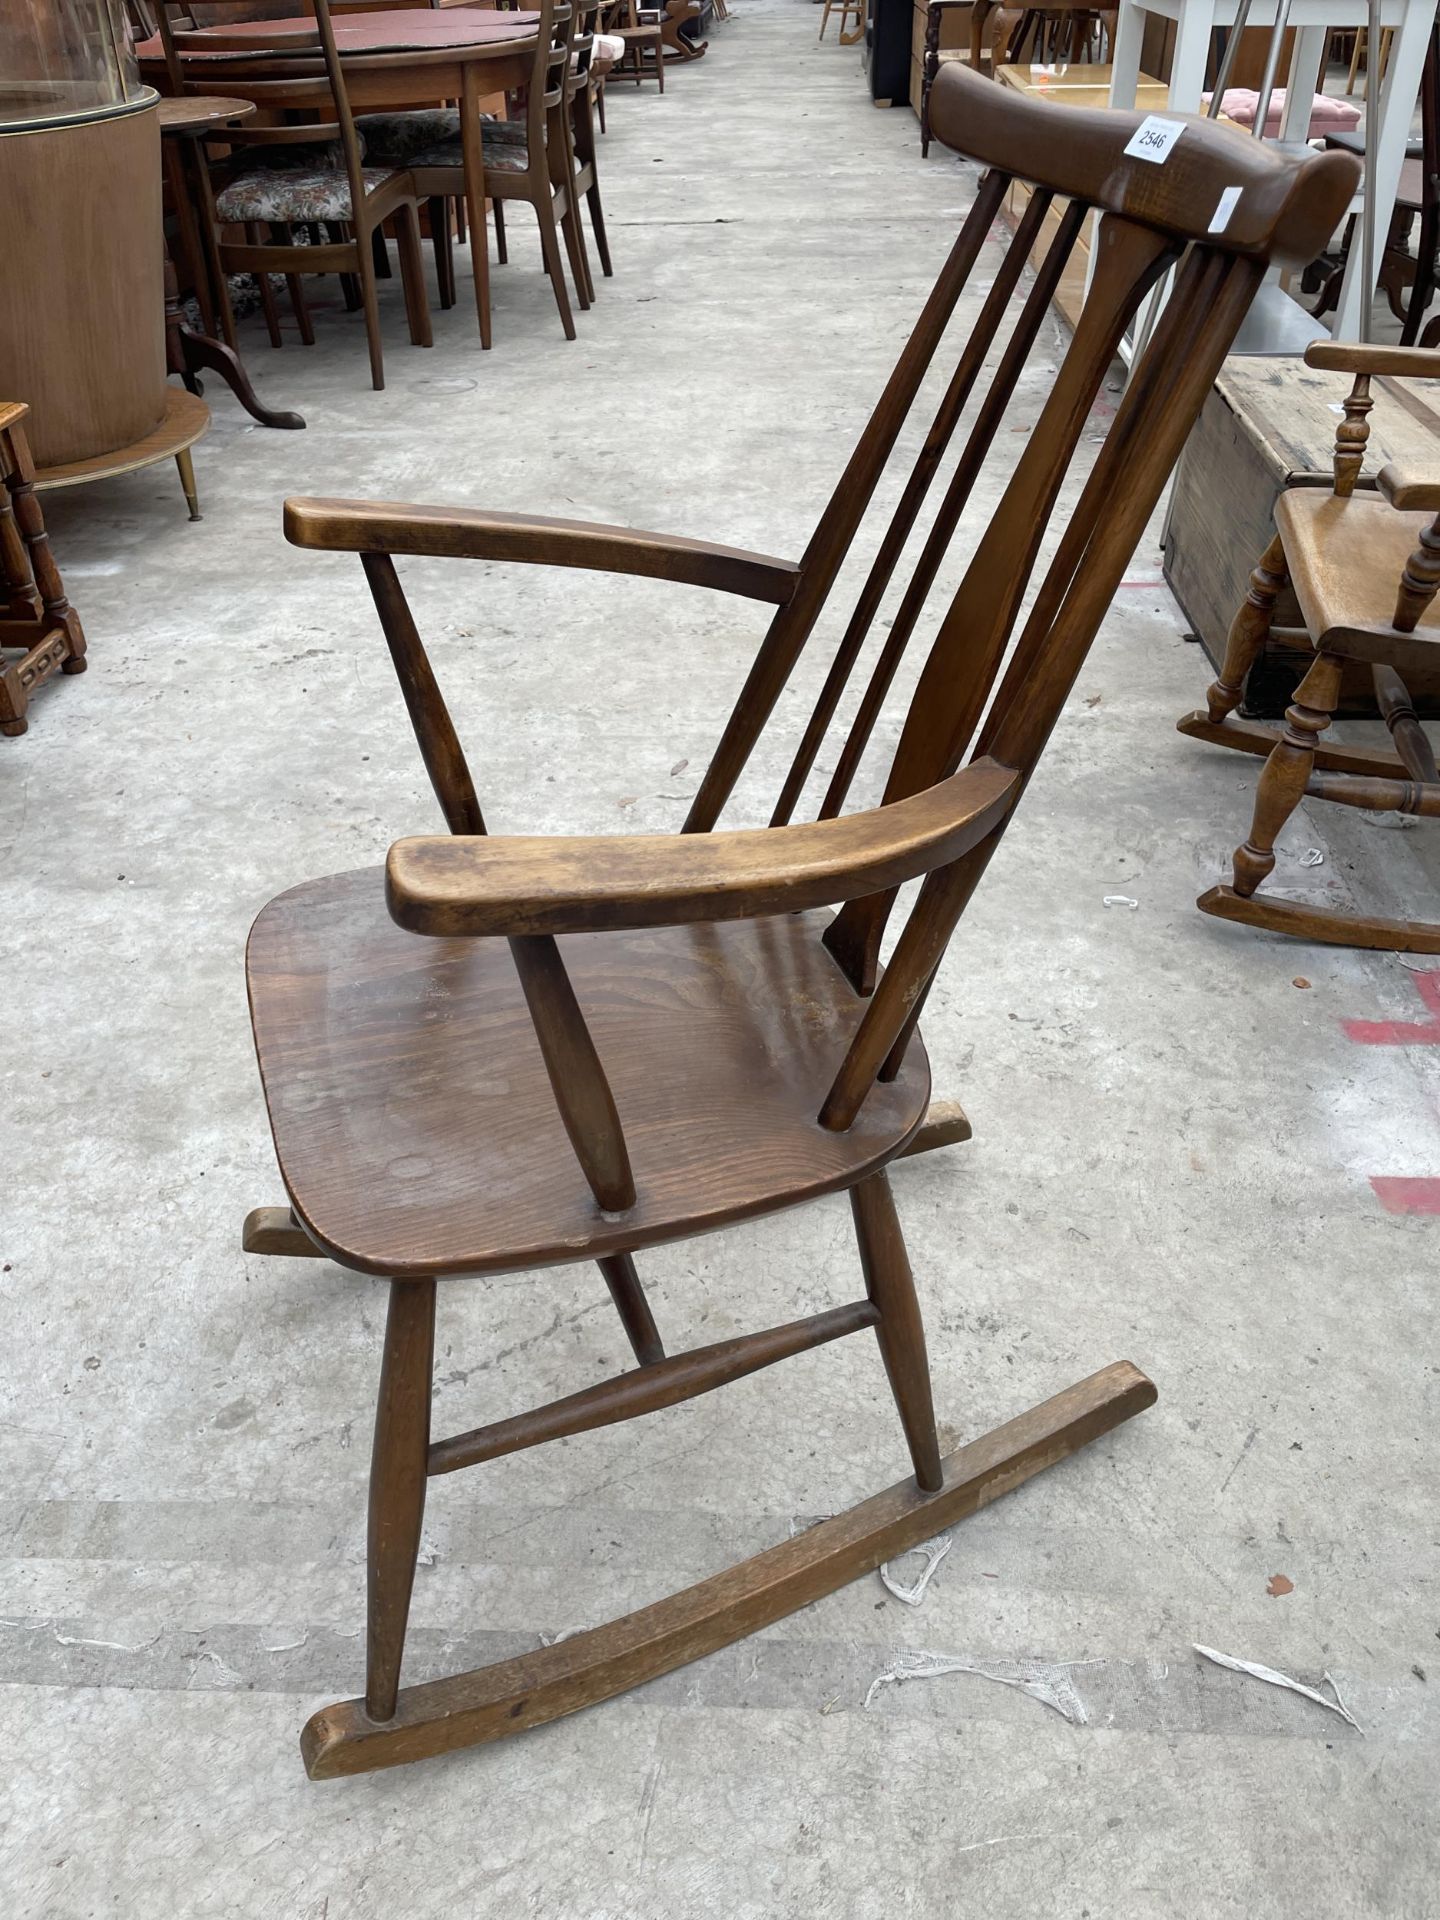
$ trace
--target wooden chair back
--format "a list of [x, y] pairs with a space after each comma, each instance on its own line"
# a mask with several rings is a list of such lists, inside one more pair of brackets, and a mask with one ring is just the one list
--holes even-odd
[[[236, 149], [338, 143], [342, 152], [353, 209], [364, 204], [363, 155], [335, 37], [330, 0], [298, 0], [298, 10], [314, 16], [314, 32], [269, 39], [263, 34], [222, 31], [227, 15], [237, 24], [287, 16], [287, 12], [260, 11], [253, 0], [208, 0], [206, 5], [189, 9], [214, 21], [215, 25], [184, 27], [170, 18], [170, 8], [158, 8], [158, 22], [170, 90], [174, 95], [223, 93], [237, 95], [275, 113], [285, 124], [226, 128], [224, 145]], [[210, 58], [187, 71], [183, 55], [192, 51], [226, 58]], [[316, 80], [323, 73], [327, 107], [315, 108]]]
[[[1338, 154], [1293, 163], [1229, 130], [1190, 117], [1163, 164], [1125, 154], [1143, 115], [1068, 110], [1058, 126], [1047, 108], [950, 66], [932, 89], [931, 123], [938, 138], [987, 164], [975, 202], [917, 326], [805, 551], [797, 593], [776, 613], [683, 829], [713, 829], [826, 603], [997, 213], [1013, 182], [1028, 183], [1032, 193], [881, 539], [772, 814], [772, 825], [791, 820], [962, 414], [978, 398], [971, 424], [817, 808], [822, 820], [840, 813], [937, 575], [996, 443], [997, 431], [1087, 219], [1093, 215], [1094, 274], [1086, 304], [1045, 403], [930, 647], [883, 790], [887, 806], [949, 776], [967, 754], [993, 756], [1029, 777], [1194, 418], [1270, 259], [1310, 259], [1355, 164], [1331, 167]], [[1052, 517], [1097, 394], [1141, 299], [1175, 265], [1177, 284], [1065, 525], [1003, 678], [1000, 673]], [[868, 990], [893, 896], [848, 907], [837, 920], [831, 947]], [[1026, 290], [1022, 269], [1053, 208], [1061, 214], [1054, 240]], [[998, 464], [1009, 465], [1014, 448], [1002, 442]]]
[[[824, 941], [867, 1004], [816, 1119], [825, 1129], [848, 1130], [876, 1081], [895, 1077], [951, 933], [1037, 761], [1182, 445], [1270, 261], [1307, 262], [1331, 235], [1359, 177], [1355, 159], [1341, 154], [1290, 156], [1193, 117], [1162, 163], [1126, 154], [1144, 115], [1053, 109], [950, 66], [933, 87], [931, 117], [936, 137], [985, 166], [970, 213], [798, 567], [722, 551], [711, 582], [779, 605], [683, 827], [691, 836], [712, 831], [813, 632], [1012, 183], [1028, 183], [1032, 195], [956, 361], [877, 550], [772, 814], [775, 829], [791, 821], [931, 486], [973, 401], [968, 430], [817, 810], [823, 822], [839, 815], [939, 569], [991, 454], [1002, 469], [1003, 491], [928, 648], [875, 809], [843, 824], [845, 882], [802, 850], [808, 827], [775, 834], [773, 874], [726, 888], [727, 841], [754, 860], [754, 835], [716, 836], [712, 876], [681, 899], [656, 887], [580, 888], [585, 905], [568, 919], [537, 910], [510, 941], [565, 1122], [600, 1205], [624, 1211], [634, 1195], [620, 1122], [551, 933], [762, 915], [842, 902]], [[360, 551], [450, 832], [484, 834], [476, 793], [393, 566], [391, 553], [463, 553], [425, 511], [377, 507], [372, 514], [292, 502], [292, 538]], [[1020, 454], [998, 431], [1087, 218], [1093, 218], [1094, 279], [1078, 324]], [[1055, 512], [1102, 384], [1141, 300], [1174, 267], [1176, 284], [1072, 509]], [[902, 881], [924, 881], [882, 977], [877, 954]], [[560, 527], [546, 555], [565, 563], [664, 573], [662, 557], [594, 559], [567, 552]], [[1027, 280], [1026, 263], [1052, 207], [1060, 221], [1045, 261]], [[482, 911], [463, 918], [463, 931], [516, 933], [516, 923]], [[565, 878], [585, 843], [569, 842], [548, 900], [565, 904]], [[1021, 613], [1044, 549], [1047, 556], [1028, 612]], [[315, 522], [296, 534], [297, 509]]]

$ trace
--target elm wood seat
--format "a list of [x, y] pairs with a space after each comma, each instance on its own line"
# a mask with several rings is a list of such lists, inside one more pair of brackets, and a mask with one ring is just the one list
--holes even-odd
[[[929, 1071], [917, 1024], [951, 937], [1017, 805], [1180, 449], [1269, 264], [1310, 259], [1353, 194], [1358, 168], [1348, 156], [1281, 156], [1233, 130], [1190, 119], [1163, 168], [1125, 156], [1143, 115], [1054, 111], [953, 67], [931, 92], [935, 136], [988, 168], [939, 278], [803, 555], [795, 562], [677, 537], [467, 509], [290, 500], [285, 530], [297, 546], [359, 554], [448, 834], [398, 840], [380, 876], [350, 875], [293, 890], [260, 915], [250, 949], [257, 1044], [292, 1213], [262, 1209], [245, 1226], [252, 1252], [332, 1255], [390, 1282], [371, 1479], [365, 1696], [315, 1714], [301, 1740], [312, 1777], [361, 1772], [501, 1737], [611, 1696], [756, 1630], [960, 1519], [1152, 1403], [1152, 1383], [1120, 1361], [944, 1459], [939, 1449], [922, 1320], [887, 1168], [905, 1152], [964, 1135], [925, 1118]], [[401, 1690], [401, 1666], [427, 1480], [539, 1443], [667, 1408], [813, 1346], [873, 1330], [914, 1475], [860, 1507], [611, 1625], [481, 1671]], [[767, 630], [679, 835], [493, 839], [395, 564], [432, 557], [589, 568], [720, 591], [770, 610]], [[598, 1263], [638, 1364], [629, 1371], [463, 1434], [430, 1437], [437, 1278], [576, 1260]], [[805, 1318], [703, 1347], [667, 1352], [636, 1266], [637, 1249], [847, 1189], [864, 1290]], [[720, 817], [813, 633], [1015, 178], [1033, 187], [1023, 223], [999, 263], [985, 259], [986, 292], [910, 468], [765, 830], [719, 831]], [[1083, 313], [1023, 446], [999, 440], [1000, 495], [923, 661], [876, 807], [844, 812], [852, 780], [1083, 225], [1093, 215], [1095, 273]], [[1148, 291], [1174, 268], [1177, 281], [1108, 433], [1051, 544], [1044, 537], [1121, 339]], [[966, 427], [897, 612], [868, 644], [891, 580], [963, 419]], [[817, 812], [792, 824], [861, 657], [870, 674]], [[1045, 261], [1026, 283], [1034, 227], [1058, 195], [1068, 203]], [[905, 881], [921, 881], [892, 946], [885, 939]]]
[[443, 1276], [513, 1271], [631, 1251], [848, 1187], [902, 1148], [926, 1116], [929, 1070], [921, 1047], [846, 1134], [827, 1132], [813, 1122], [866, 1005], [819, 941], [825, 915], [783, 915], [733, 923], [586, 935], [558, 946], [607, 1073], [635, 1173], [636, 1205], [622, 1216], [605, 1214], [589, 1189], [561, 1121], [515, 968], [504, 942], [469, 938], [418, 940], [387, 916], [382, 870], [370, 869], [300, 886], [267, 906], [251, 935], [248, 970], [259, 1061], [279, 1159], [295, 1214], [318, 1246], [352, 1271], [388, 1276]]
[[[1432, 664], [1440, 637], [1440, 480], [1383, 467], [1371, 482], [1361, 480], [1373, 376], [1440, 378], [1440, 351], [1411, 346], [1321, 344], [1306, 349], [1306, 364], [1355, 375], [1335, 444], [1332, 475], [1295, 476], [1275, 504], [1275, 536], [1251, 575], [1247, 596], [1232, 625], [1220, 674], [1207, 691], [1207, 708], [1180, 719], [1180, 733], [1268, 758], [1258, 781], [1250, 834], [1234, 854], [1232, 884], [1210, 888], [1196, 904], [1216, 917], [1323, 942], [1398, 951], [1440, 952], [1440, 925], [1306, 905], [1257, 891], [1276, 866], [1275, 841], [1303, 797], [1319, 798], [1368, 810], [1440, 816], [1440, 769], [1401, 675]], [[1235, 718], [1247, 675], [1271, 629], [1274, 606], [1288, 580], [1293, 586], [1305, 626], [1290, 637], [1313, 648], [1314, 658], [1279, 729]], [[1341, 666], [1344, 660], [1369, 661], [1378, 705], [1391, 734], [1391, 753], [1323, 743], [1339, 696]]]

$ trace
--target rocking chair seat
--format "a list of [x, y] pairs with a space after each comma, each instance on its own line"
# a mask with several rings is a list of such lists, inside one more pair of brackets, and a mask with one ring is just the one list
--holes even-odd
[[1400, 669], [1430, 661], [1432, 648], [1440, 641], [1440, 600], [1426, 609], [1414, 633], [1402, 633], [1392, 626], [1397, 582], [1433, 513], [1399, 511], [1379, 494], [1358, 492], [1346, 498], [1317, 487], [1294, 487], [1282, 492], [1276, 502], [1275, 521], [1309, 638], [1317, 649], [1355, 659], [1388, 663]]
[[431, 939], [400, 930], [386, 912], [383, 870], [375, 868], [325, 878], [282, 894], [260, 913], [248, 944], [248, 978], [259, 1062], [280, 1166], [296, 1216], [321, 1249], [346, 1268], [391, 1277], [446, 1277], [574, 1262], [694, 1234], [849, 1186], [896, 1155], [922, 1123], [930, 1094], [929, 1064], [917, 1035], [895, 1082], [877, 1084], [848, 1133], [823, 1130], [815, 1119], [865, 1005], [820, 943], [825, 911], [711, 925], [565, 937], [559, 947], [613, 1090], [634, 1170], [638, 1200], [625, 1215], [603, 1214], [586, 1183], [562, 1123], [508, 946], [502, 939]]

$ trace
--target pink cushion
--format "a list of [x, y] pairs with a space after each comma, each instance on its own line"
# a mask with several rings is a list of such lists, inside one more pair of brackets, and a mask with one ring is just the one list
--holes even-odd
[[[1314, 95], [1307, 137], [1319, 137], [1326, 133], [1356, 127], [1361, 117], [1361, 107], [1348, 100], [1322, 94]], [[1253, 126], [1259, 99], [1257, 90], [1246, 88], [1230, 88], [1222, 96], [1221, 111], [1228, 118], [1243, 126]], [[1278, 137], [1286, 103], [1286, 91], [1282, 88], [1271, 93], [1264, 131], [1267, 138]], [[1202, 104], [1208, 107], [1211, 95], [1203, 96]]]

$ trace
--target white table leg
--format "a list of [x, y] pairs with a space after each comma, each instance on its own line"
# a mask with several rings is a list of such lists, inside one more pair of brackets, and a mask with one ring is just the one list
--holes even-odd
[[[1373, 262], [1377, 277], [1393, 212], [1435, 8], [1421, 0], [1410, 0], [1395, 34], [1378, 104], [1379, 119], [1375, 179], [1364, 184], [1366, 197], [1373, 195], [1374, 219]], [[1338, 304], [1333, 337], [1342, 340], [1360, 339], [1362, 316], [1366, 314], [1375, 289], [1363, 287], [1361, 235], [1357, 227], [1349, 252]], [[1378, 71], [1378, 48], [1373, 55]]]
[[1168, 105], [1174, 112], [1199, 113], [1212, 34], [1215, 23], [1215, 8], [1209, 4], [1195, 4], [1194, 0], [1183, 8], [1177, 24], [1168, 94]]
[[1139, 76], [1141, 48], [1146, 15], [1143, 7], [1134, 0], [1120, 0], [1112, 53], [1112, 76], [1108, 104], [1113, 108], [1134, 108]]
[[1325, 50], [1331, 30], [1325, 27], [1309, 26], [1297, 30], [1286, 81], [1286, 105], [1280, 128], [1280, 140], [1304, 143], [1308, 136], [1310, 118], [1314, 97], [1318, 89]]

